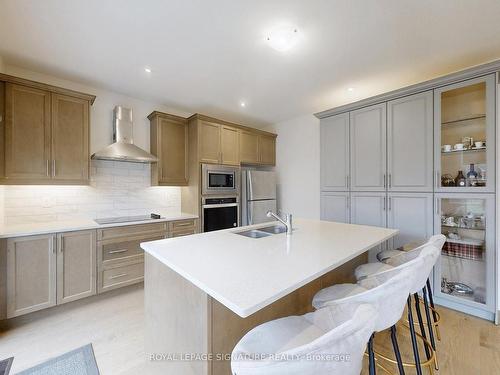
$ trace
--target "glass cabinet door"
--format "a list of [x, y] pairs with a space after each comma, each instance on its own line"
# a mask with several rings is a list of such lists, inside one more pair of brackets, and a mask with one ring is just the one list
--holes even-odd
[[448, 86], [435, 90], [435, 110], [436, 184], [438, 191], [471, 191], [478, 192], [485, 191], [494, 192], [495, 170], [494, 164], [495, 90], [495, 75], [491, 75]]
[[[437, 210], [438, 216], [435, 221], [436, 232], [444, 234], [447, 238], [435, 270], [434, 287], [437, 295], [451, 301], [482, 310], [494, 311], [495, 290], [494, 285], [494, 226], [494, 196], [487, 194], [440, 194], [437, 198]], [[463, 312], [475, 313], [466, 309]]]

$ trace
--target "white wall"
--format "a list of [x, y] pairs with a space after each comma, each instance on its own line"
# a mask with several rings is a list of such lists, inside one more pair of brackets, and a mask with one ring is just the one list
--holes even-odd
[[307, 115], [278, 123], [267, 129], [276, 132], [278, 136], [277, 141], [276, 169], [278, 180], [278, 205], [283, 211], [292, 213], [295, 217], [319, 219], [320, 215], [320, 174], [319, 139], [319, 120], [312, 115]]
[[0, 55], [0, 73], [4, 73], [4, 61], [2, 57]]
[[[166, 214], [180, 211], [181, 203], [180, 187], [150, 187], [150, 169], [148, 165], [140, 165], [132, 163], [91, 161], [91, 186], [10, 186], [0, 187], [0, 224], [14, 224], [25, 222], [60, 220], [82, 217], [90, 218], [116, 216], [139, 215], [155, 212]], [[91, 110], [91, 137], [90, 152], [92, 153], [112, 143], [112, 127], [113, 109], [116, 104], [132, 108], [134, 112], [134, 143], [145, 150], [149, 150], [149, 121], [147, 117], [154, 109], [182, 116], [189, 116], [190, 114], [160, 105], [106, 90], [4, 64], [0, 61], [0, 72], [3, 66], [4, 73], [16, 76], [83, 92], [97, 96]]]

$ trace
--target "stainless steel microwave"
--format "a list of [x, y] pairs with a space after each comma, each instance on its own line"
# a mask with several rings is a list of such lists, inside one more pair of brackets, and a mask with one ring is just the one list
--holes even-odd
[[234, 167], [219, 165], [207, 164], [202, 164], [202, 195], [223, 194], [237, 195], [239, 192], [240, 168]]

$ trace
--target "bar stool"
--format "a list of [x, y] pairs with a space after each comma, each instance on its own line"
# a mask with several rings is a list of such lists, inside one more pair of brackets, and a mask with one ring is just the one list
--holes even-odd
[[[338, 284], [321, 290], [314, 296], [312, 304], [315, 308], [320, 309], [329, 306], [349, 305], [363, 303], [369, 303], [377, 307], [378, 313], [375, 319], [375, 332], [380, 332], [390, 328], [393, 348], [400, 374], [405, 374], [396, 335], [396, 324], [403, 314], [410, 290], [415, 281], [416, 273], [423, 265], [422, 258], [417, 258], [399, 267], [391, 269], [385, 272], [366, 279], [357, 284]], [[370, 374], [376, 374], [375, 354], [373, 347], [374, 334], [368, 342], [368, 350]], [[387, 371], [379, 362], [378, 366]]]
[[[358, 281], [377, 273], [383, 272], [413, 259], [419, 256], [423, 248], [429, 245], [433, 245], [439, 250], [435, 257], [434, 263], [426, 274], [427, 276], [423, 287], [419, 286], [418, 291], [422, 290], [422, 297], [418, 296], [417, 292], [413, 293], [415, 300], [415, 306], [417, 310], [418, 325], [422, 328], [423, 323], [421, 318], [420, 303], [423, 303], [424, 305], [430, 340], [433, 350], [436, 351], [436, 346], [433, 332], [435, 329], [437, 339], [441, 340], [439, 328], [440, 315], [435, 308], [429, 277], [430, 272], [437, 261], [441, 250], [447, 239], [443, 234], [433, 236], [424, 244], [412, 250], [406, 251], [392, 249], [383, 251], [376, 255], [380, 262], [367, 263], [356, 268], [355, 275]], [[426, 339], [425, 331], [421, 334]], [[436, 370], [438, 367], [436, 356]], [[432, 321], [430, 314], [432, 310]]]
[[300, 316], [292, 316], [271, 321], [263, 324], [251, 330], [240, 340], [233, 350], [231, 365], [233, 375], [336, 375], [359, 375], [362, 368], [362, 360], [367, 343], [374, 328], [374, 318], [377, 314], [376, 308], [368, 304], [333, 306]]
[[[410, 291], [407, 303], [409, 316], [408, 321], [411, 334], [415, 360], [415, 365], [418, 375], [422, 373], [421, 366], [429, 364], [432, 359], [437, 370], [439, 368], [436, 353], [436, 348], [433, 329], [434, 325], [431, 320], [427, 298], [427, 286], [429, 282], [428, 276], [438, 259], [443, 245], [446, 240], [446, 236], [439, 235], [431, 237], [432, 245], [423, 246], [410, 252], [404, 252], [397, 256], [391, 258], [393, 265], [386, 264], [381, 268], [385, 270], [374, 275], [384, 274], [388, 270], [401, 267], [409, 258], [411, 263], [415, 259], [422, 258], [424, 261], [423, 267], [418, 271], [415, 282]], [[427, 338], [420, 308], [420, 299], [417, 293], [422, 290], [430, 341]], [[414, 338], [418, 336], [422, 339], [427, 359], [427, 362], [420, 363], [418, 344]], [[415, 299], [415, 305], [418, 321], [414, 323], [411, 314], [411, 296], [413, 295]], [[415, 334], [414, 324], [418, 324], [420, 328], [420, 335]], [[357, 268], [365, 267], [365, 270], [369, 268], [373, 270], [375, 266], [363, 265]], [[361, 278], [359, 282], [361, 282], [367, 278]], [[378, 263], [369, 263], [373, 265]], [[368, 278], [375, 276], [371, 275]], [[437, 323], [440, 320], [436, 319]]]

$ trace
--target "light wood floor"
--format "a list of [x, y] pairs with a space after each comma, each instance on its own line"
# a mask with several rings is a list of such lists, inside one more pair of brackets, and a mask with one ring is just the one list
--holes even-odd
[[[0, 358], [15, 356], [12, 372], [17, 372], [81, 346], [92, 343], [101, 375], [127, 375], [138, 374], [149, 375], [155, 373], [154, 365], [148, 361], [144, 352], [143, 322], [144, 314], [143, 292], [142, 284], [62, 306], [6, 321], [0, 324]], [[441, 326], [442, 340], [438, 345], [440, 368], [439, 375], [500, 375], [500, 328], [489, 322], [442, 308], [438, 308], [442, 315], [443, 322]], [[399, 329], [399, 338], [404, 357], [411, 359], [410, 344], [406, 329]], [[390, 347], [390, 341], [386, 335], [378, 334], [376, 340], [376, 348], [383, 352]], [[367, 374], [366, 365], [363, 374]], [[410, 369], [407, 374], [414, 374]]]

